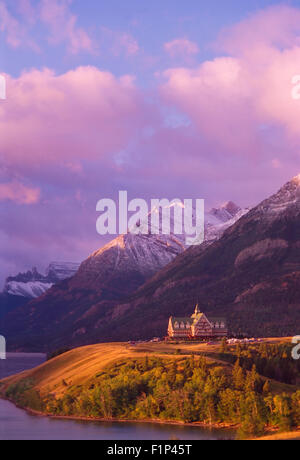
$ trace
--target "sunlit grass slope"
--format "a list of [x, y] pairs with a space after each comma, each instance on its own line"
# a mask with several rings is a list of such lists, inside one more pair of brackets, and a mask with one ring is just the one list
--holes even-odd
[[[196, 423], [230, 427], [236, 427], [238, 439], [253, 438], [277, 430], [285, 431], [298, 429], [300, 424], [299, 411], [300, 397], [298, 363], [290, 358], [291, 344], [286, 340], [279, 342], [268, 340], [269, 344], [257, 343], [227, 345], [226, 342], [212, 344], [182, 343], [114, 343], [93, 345], [75, 349], [55, 357], [38, 367], [0, 381], [0, 396], [7, 398], [23, 408], [51, 416], [84, 418], [88, 420], [134, 420], [185, 423]], [[279, 435], [279, 439], [298, 438], [298, 432], [287, 435]]]
[[[205, 355], [209, 362], [220, 365], [225, 369], [232, 366], [229, 364], [215, 359], [214, 354], [218, 352], [220, 345], [218, 344], [209, 346], [206, 344], [174, 344], [161, 342], [163, 343], [144, 343], [133, 345], [126, 343], [109, 343], [92, 345], [74, 349], [48, 361], [36, 368], [14, 376], [9, 377], [3, 380], [0, 390], [6, 389], [8, 386], [26, 378], [34, 381], [34, 387], [43, 393], [55, 391], [56, 396], [63, 393], [65, 389], [65, 382], [69, 385], [83, 385], [97, 374], [107, 367], [117, 362], [121, 362], [131, 358], [142, 358], [146, 356], [156, 356], [177, 359], [185, 355], [190, 355], [193, 353], [200, 353]], [[276, 392], [294, 390], [293, 386], [288, 385], [277, 382], [273, 382], [273, 388]], [[276, 340], [268, 339], [268, 342], [276, 343]], [[285, 342], [285, 338], [280, 340]]]
[[[24, 378], [31, 379], [35, 382], [35, 387], [42, 392], [46, 392], [55, 390], [56, 395], [63, 392], [65, 388], [63, 382], [64, 381], [71, 385], [77, 385], [86, 383], [92, 377], [111, 364], [130, 358], [141, 358], [147, 355], [164, 356], [167, 354], [178, 358], [176, 351], [180, 345], [165, 344], [143, 344], [135, 346], [125, 343], [111, 343], [107, 344], [98, 344], [74, 349], [47, 362], [36, 368], [8, 378], [3, 380], [3, 387], [6, 388]], [[181, 352], [191, 353], [191, 349], [195, 351], [208, 349], [203, 345], [184, 345], [180, 344]]]

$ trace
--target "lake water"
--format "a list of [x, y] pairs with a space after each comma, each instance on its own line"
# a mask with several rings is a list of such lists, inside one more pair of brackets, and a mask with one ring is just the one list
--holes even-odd
[[[212, 430], [195, 427], [147, 423], [116, 423], [64, 420], [45, 417], [40, 417], [29, 415], [26, 411], [16, 408], [12, 403], [0, 399], [0, 440], [169, 440], [173, 439], [184, 440], [203, 440], [234, 439], [234, 432], [227, 430]], [[6, 361], [0, 361], [0, 378], [35, 367], [45, 361], [45, 355], [39, 354], [8, 354]]]
[[0, 360], [0, 380], [4, 378], [24, 371], [25, 370], [31, 369], [38, 366], [46, 361], [46, 354], [28, 353], [6, 353], [7, 360]]

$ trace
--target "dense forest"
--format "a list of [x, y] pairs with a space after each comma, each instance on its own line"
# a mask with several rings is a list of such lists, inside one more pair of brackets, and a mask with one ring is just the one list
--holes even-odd
[[241, 439], [258, 436], [264, 433], [267, 428], [272, 428], [287, 431], [300, 425], [300, 391], [296, 385], [299, 374], [299, 362], [290, 359], [290, 346], [282, 345], [240, 346], [229, 349], [224, 342], [214, 361], [203, 356], [180, 356], [180, 350], [176, 350], [179, 356], [162, 358], [149, 356], [115, 363], [98, 374], [86, 384], [75, 386], [63, 380], [65, 390], [61, 396], [50, 394], [41, 394], [34, 388], [34, 382], [25, 379], [18, 383], [7, 388], [5, 395], [23, 407], [29, 407], [47, 414], [85, 417], [89, 418], [176, 421], [188, 423], [200, 422], [212, 425], [217, 424], [232, 425], [238, 428], [237, 437]]

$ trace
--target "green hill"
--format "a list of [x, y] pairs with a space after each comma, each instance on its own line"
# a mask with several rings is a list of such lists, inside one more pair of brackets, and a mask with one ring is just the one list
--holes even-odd
[[[12, 400], [21, 407], [52, 416], [105, 420], [134, 420], [204, 424], [236, 427], [240, 438], [263, 435], [269, 428], [287, 431], [300, 425], [300, 396], [297, 365], [287, 355], [289, 343], [275, 343], [239, 347], [233, 346], [220, 349], [220, 344], [209, 347], [205, 344], [163, 344], [145, 343], [133, 345], [121, 343], [101, 344], [75, 349], [51, 359], [39, 367], [5, 379], [0, 382], [1, 396]], [[268, 377], [280, 368], [286, 371], [278, 375], [280, 382]], [[265, 369], [263, 365], [265, 358], [269, 364]], [[260, 370], [261, 376], [257, 371], [256, 363]]]

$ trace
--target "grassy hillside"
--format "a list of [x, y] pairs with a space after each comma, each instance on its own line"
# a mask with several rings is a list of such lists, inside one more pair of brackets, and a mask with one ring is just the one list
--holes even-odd
[[[224, 345], [149, 343], [134, 345], [122, 343], [101, 344], [75, 349], [54, 358], [35, 369], [7, 378], [0, 382], [1, 395], [12, 400], [22, 407], [38, 411], [48, 415], [86, 418], [91, 419], [146, 420], [169, 421], [185, 423], [200, 423], [239, 427], [239, 437], [263, 435], [267, 427], [287, 430], [300, 424], [300, 394], [296, 369], [294, 374], [286, 352], [288, 344], [275, 342], [271, 344], [251, 345], [242, 348], [234, 346], [224, 349]], [[285, 373], [279, 373], [280, 382], [268, 377], [274, 373], [283, 367], [283, 359], [285, 363]], [[262, 366], [266, 352], [269, 365], [265, 370]], [[257, 373], [255, 362], [259, 366], [263, 375]]]
[[[178, 345], [174, 344], [161, 343], [157, 344], [153, 343], [140, 344], [135, 346], [125, 343], [110, 343], [108, 344], [98, 344], [74, 349], [59, 356], [51, 360], [32, 370], [26, 371], [21, 374], [2, 380], [1, 391], [10, 385], [18, 382], [23, 379], [30, 379], [34, 380], [36, 389], [40, 391], [55, 391], [57, 395], [64, 392], [66, 388], [62, 381], [64, 380], [73, 385], [85, 384], [90, 378], [111, 365], [117, 362], [124, 361], [128, 359], [140, 359], [146, 356], [159, 356], [165, 358], [178, 359], [178, 348], [189, 356], [193, 352], [203, 352], [207, 351], [207, 345], [182, 344]], [[210, 347], [211, 352], [216, 351], [218, 346]]]
[[[123, 343], [111, 343], [92, 345], [74, 349], [48, 361], [36, 368], [14, 376], [9, 377], [1, 381], [1, 392], [10, 385], [18, 382], [22, 379], [33, 379], [35, 383], [35, 388], [41, 391], [54, 391], [58, 394], [65, 391], [65, 386], [62, 382], [63, 379], [73, 385], [85, 384], [91, 377], [104, 369], [117, 362], [128, 359], [142, 358], [146, 356], [158, 356], [164, 358], [179, 359], [178, 353], [184, 356], [189, 356], [192, 354], [204, 354], [208, 360], [216, 361], [215, 354], [221, 349], [219, 344], [209, 346], [205, 344], [182, 343], [178, 344], [166, 343], [145, 343], [134, 345]], [[272, 339], [266, 339], [266, 343], [272, 344], [283, 343], [291, 343], [291, 338], [281, 339], [276, 338]], [[227, 367], [231, 365], [222, 360], [222, 366]], [[283, 385], [279, 385], [284, 391], [288, 388]]]

